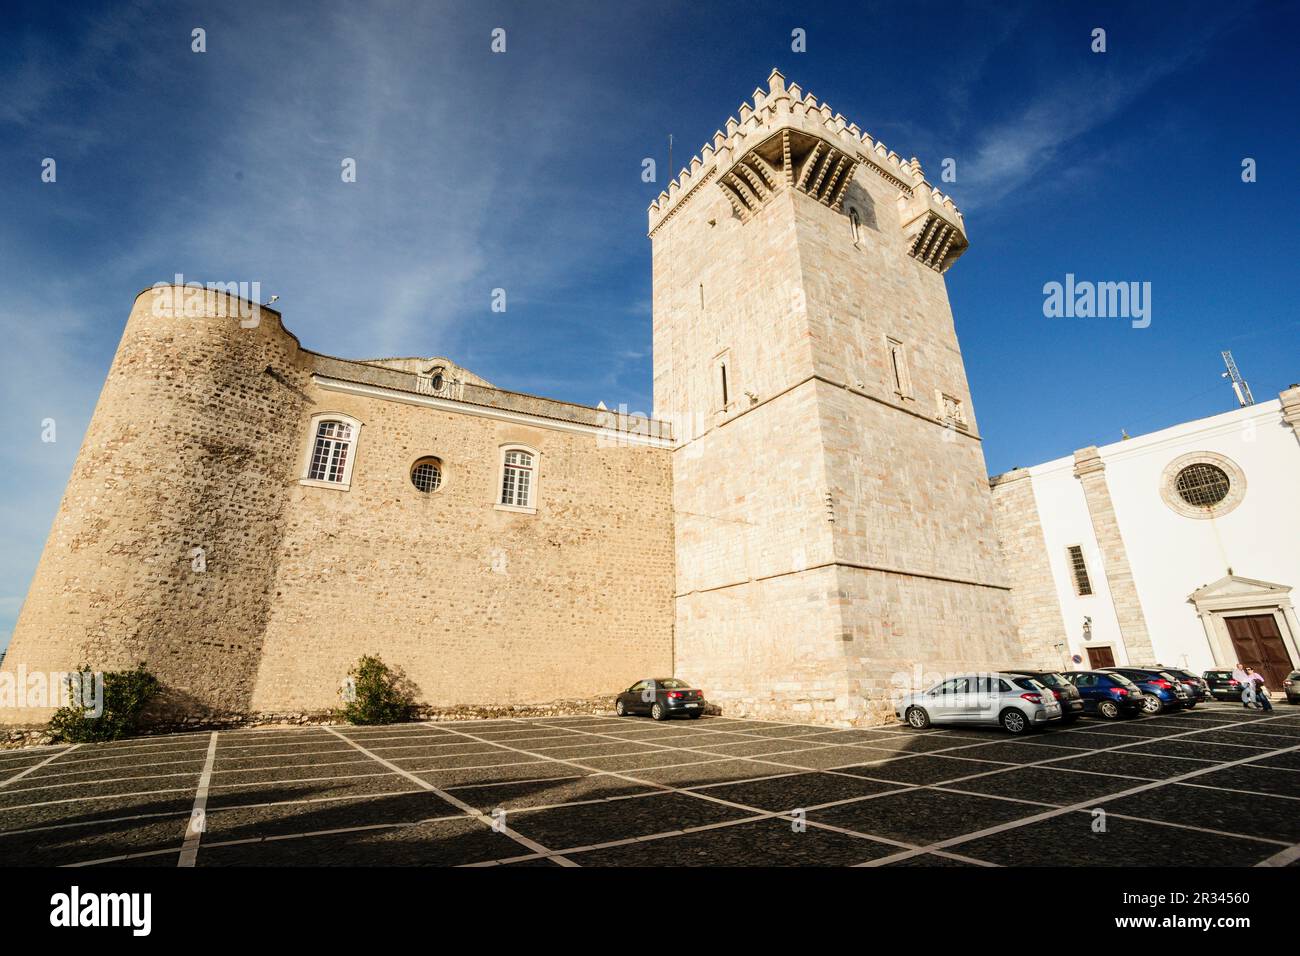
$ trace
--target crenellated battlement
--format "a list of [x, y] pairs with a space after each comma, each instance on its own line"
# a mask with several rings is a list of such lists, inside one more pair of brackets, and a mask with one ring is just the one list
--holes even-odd
[[849, 181], [859, 167], [875, 173], [898, 190], [899, 209], [909, 240], [910, 255], [942, 272], [967, 245], [963, 218], [950, 197], [944, 195], [927, 182], [916, 157], [906, 160], [822, 102], [774, 69], [768, 79], [768, 89], [756, 88], [750, 102], [743, 102], [737, 110], [648, 207], [649, 232], [651, 236], [707, 183], [716, 181], [742, 220], [747, 220], [776, 192], [790, 185], [837, 210]]

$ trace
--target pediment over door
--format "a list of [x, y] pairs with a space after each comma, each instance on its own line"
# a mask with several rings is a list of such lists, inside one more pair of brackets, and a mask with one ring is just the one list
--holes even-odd
[[1291, 586], [1234, 575], [1229, 575], [1195, 590], [1187, 600], [1196, 606], [1198, 610], [1214, 610], [1247, 607], [1290, 607]]

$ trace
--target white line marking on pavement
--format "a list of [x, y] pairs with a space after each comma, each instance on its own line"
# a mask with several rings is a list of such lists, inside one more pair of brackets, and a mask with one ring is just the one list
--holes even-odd
[[1296, 844], [1254, 865], [1258, 867], [1287, 867], [1300, 858], [1300, 844]]
[[[1148, 783], [1112, 794], [1088, 799], [1038, 814], [985, 828], [937, 842], [930, 846], [934, 849], [945, 849], [987, 836], [1039, 822], [1082, 810], [1089, 810], [1099, 805], [1179, 782], [1208, 773], [1244, 764], [1261, 756], [1272, 756], [1300, 749], [1300, 743], [1271, 753], [1254, 755], [1210, 767], [1197, 769], [1184, 774]], [[917, 854], [912, 851], [884, 859], [891, 863]], [[885, 860], [870, 861], [865, 866], [881, 865]], [[1163, 821], [1151, 820], [1157, 824]]]
[[0, 788], [5, 787], [14, 782], [28, 775], [50, 763], [59, 757], [78, 748], [80, 744], [72, 744], [72, 745], [51, 755], [44, 760], [37, 763], [0, 782]]
[[199, 780], [186, 834], [179, 856], [177, 866], [181, 868], [191, 868], [195, 866], [201, 837], [206, 825], [206, 804], [214, 765], [218, 739], [218, 731], [212, 731], [210, 738], [204, 765]]
[[[423, 789], [433, 792], [449, 803], [462, 810], [480, 823], [508, 837], [538, 853], [552, 854], [547, 848], [505, 826], [497, 827], [495, 820], [460, 799], [368, 750], [328, 725], [325, 729], [358, 750], [364, 753], [391, 771], [411, 781]], [[577, 865], [561, 856], [552, 856], [560, 865], [573, 866]]]

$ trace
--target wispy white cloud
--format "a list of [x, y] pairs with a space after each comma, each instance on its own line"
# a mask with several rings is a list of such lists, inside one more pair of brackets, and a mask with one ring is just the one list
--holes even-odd
[[[1244, 14], [1225, 10], [1217, 16], [1202, 19], [1195, 31], [1180, 34], [1176, 47], [1159, 50], [1157, 37], [1148, 38], [1153, 48], [1142, 57], [1122, 59], [1103, 52], [1085, 68], [1069, 69], [1056, 65], [1040, 85], [1001, 120], [982, 125], [966, 152], [971, 158], [961, 163], [959, 182], [951, 188], [965, 211], [985, 210], [1003, 203], [1012, 193], [1042, 181], [1074, 182], [1088, 169], [1114, 154], [1110, 149], [1090, 149], [1086, 155], [1071, 150], [1075, 142], [1106, 125], [1166, 79], [1192, 65], [1206, 54], [1215, 37], [1238, 22]], [[977, 74], [989, 64], [986, 57], [979, 58]]]

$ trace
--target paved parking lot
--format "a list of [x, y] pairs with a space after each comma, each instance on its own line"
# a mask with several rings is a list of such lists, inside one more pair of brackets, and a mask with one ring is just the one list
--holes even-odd
[[[601, 716], [388, 726], [245, 730], [0, 752], [0, 863], [39, 865], [606, 865], [1298, 865], [1300, 844], [1300, 707], [1262, 714], [1231, 705], [1204, 705], [1191, 712], [1110, 723], [1091, 720], [1019, 738], [978, 727], [914, 731], [905, 727], [853, 730], [728, 718], [663, 723]], [[196, 809], [205, 821], [202, 834], [189, 827]]]

